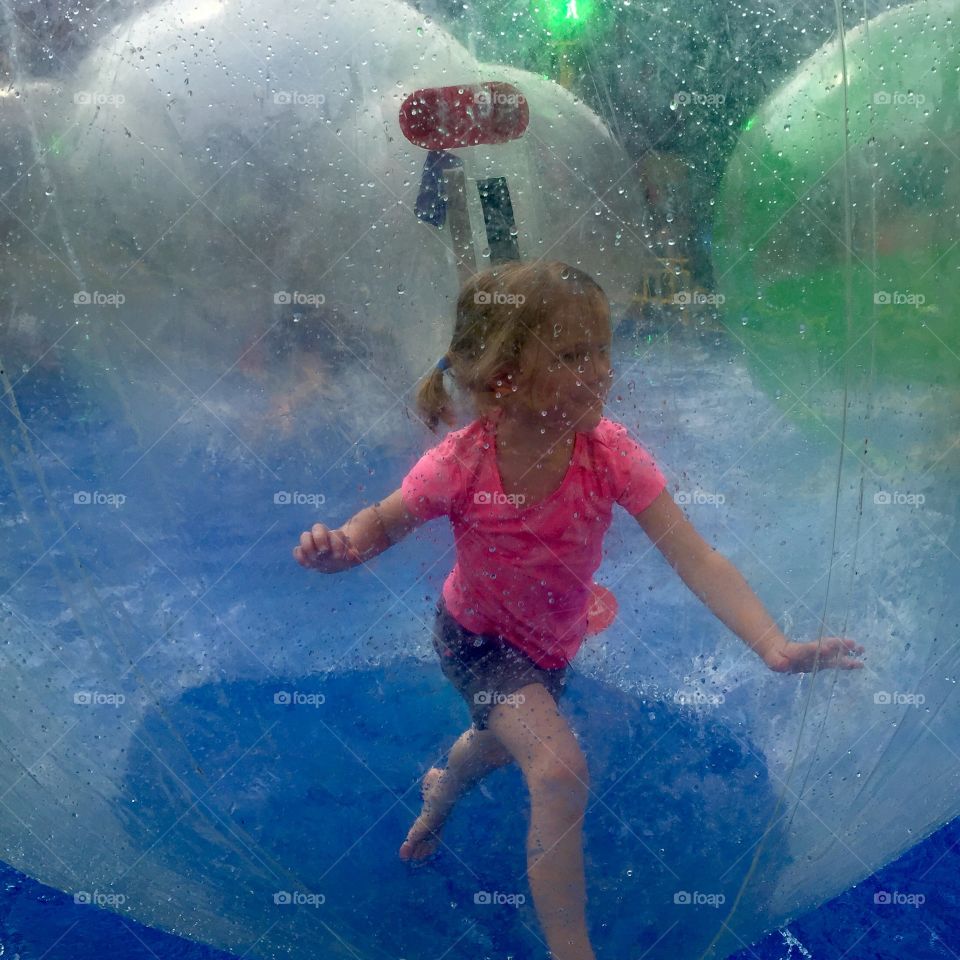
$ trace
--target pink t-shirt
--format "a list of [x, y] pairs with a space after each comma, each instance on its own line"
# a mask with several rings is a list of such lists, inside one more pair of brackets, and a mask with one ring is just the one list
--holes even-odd
[[457, 562], [442, 587], [448, 612], [468, 631], [498, 635], [523, 651], [542, 668], [565, 667], [579, 649], [585, 636], [592, 575], [600, 565], [602, 540], [610, 525], [614, 501], [634, 516], [651, 504], [667, 483], [648, 451], [630, 437], [624, 425], [603, 417], [594, 430], [576, 433], [571, 461], [560, 487], [547, 498], [526, 508], [504, 493], [496, 460], [495, 428], [489, 420], [481, 418], [450, 434], [422, 456], [400, 484], [406, 510], [423, 521], [448, 514], [454, 529]]

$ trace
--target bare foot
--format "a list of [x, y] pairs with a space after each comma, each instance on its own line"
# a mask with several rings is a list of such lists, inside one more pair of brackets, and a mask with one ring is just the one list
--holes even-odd
[[422, 860], [434, 853], [440, 841], [440, 831], [444, 823], [431, 813], [430, 797], [443, 773], [440, 768], [432, 767], [425, 774], [422, 782], [421, 793], [424, 801], [422, 811], [415, 821], [399, 851], [400, 858], [404, 860]]

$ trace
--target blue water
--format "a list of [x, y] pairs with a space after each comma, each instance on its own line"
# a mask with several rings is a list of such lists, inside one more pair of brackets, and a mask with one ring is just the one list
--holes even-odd
[[[524, 874], [525, 792], [516, 766], [497, 771], [459, 804], [445, 830], [445, 849], [436, 861], [412, 871], [395, 856], [410, 820], [405, 803], [385, 802], [385, 795], [410, 796], [424, 767], [439, 761], [463, 724], [464, 707], [433, 664], [405, 659], [389, 667], [288, 679], [290, 689], [307, 691], [321, 682], [327, 704], [323, 722], [303, 706], [291, 706], [277, 734], [276, 681], [234, 681], [193, 687], [167, 709], [165, 719], [147, 715], [142, 733], [148, 741], [153, 726], [170, 721], [186, 734], [187, 746], [216, 787], [216, 804], [228, 810], [256, 848], [297, 866], [336, 898], [348, 893], [351, 916], [361, 917], [370, 952], [362, 960], [390, 957], [429, 960], [442, 954], [431, 912], [450, 926], [450, 910], [461, 908], [464, 939], [445, 955], [452, 960], [492, 957], [543, 958]], [[583, 674], [573, 673], [564, 706], [591, 762], [592, 795], [584, 830], [589, 897], [631, 913], [631, 929], [643, 937], [636, 950], [617, 929], [616, 916], [588, 915], [599, 957], [640, 956], [662, 936], [652, 955], [685, 958], [684, 939], [719, 919], [701, 910], [676, 923], [669, 906], [653, 904], [646, 892], [663, 884], [661, 859], [634, 851], [633, 869], [624, 870], [622, 828], [630, 821], [637, 833], [675, 817], [684, 824], [711, 824], [720, 841], [705, 851], [696, 830], [658, 836], [681, 877], [714, 860], [729, 861], [770, 814], [776, 797], [748, 740], [735, 738], [719, 722], [692, 718], [673, 705], [622, 693]], [[789, 927], [794, 947], [780, 931], [736, 955], [739, 960], [778, 960], [805, 956], [867, 960], [952, 958], [960, 944], [956, 907], [960, 820], [956, 820], [887, 868]], [[230, 956], [88, 906], [5, 867], [2, 876], [7, 895], [0, 902], [0, 938], [4, 956], [32, 960], [83, 960], [104, 955], [125, 958], [210, 958]], [[170, 770], [146, 747], [129, 758], [130, 780], [141, 801], [136, 828], [150, 835], [161, 828], [182, 832], [178, 840], [202, 862], [224, 853], [187, 825], [165, 820], [164, 796], [175, 787]], [[736, 785], [751, 805], [731, 810], [714, 791], [677, 791], [692, 771], [705, 771]], [[480, 914], [471, 904], [476, 887], [525, 892], [526, 907]], [[226, 744], [214, 718], [224, 702], [231, 703], [235, 736]], [[874, 894], [885, 892], [926, 897], [920, 906], [874, 903]], [[405, 713], [402, 729], [385, 723], [409, 697], [430, 707]], [[355, 763], [358, 754], [373, 776], [365, 779]], [[643, 762], [636, 764], [635, 744], [645, 744]], [[241, 743], [256, 744], [238, 757]]]
[[[960, 957], [960, 916], [957, 903], [960, 885], [960, 822], [958, 818], [863, 883], [790, 924], [789, 931], [815, 960], [941, 960]], [[122, 960], [227, 960], [234, 955], [183, 940], [91, 906], [75, 905], [71, 898], [4, 866], [0, 870], [4, 893], [0, 901], [0, 938], [4, 956], [32, 960], [99, 960], [105, 955]], [[781, 960], [806, 956], [798, 947], [789, 948], [782, 933], [774, 931], [754, 946], [734, 955], [733, 960]], [[880, 891], [923, 892], [927, 901], [920, 907], [875, 905], [873, 896]]]

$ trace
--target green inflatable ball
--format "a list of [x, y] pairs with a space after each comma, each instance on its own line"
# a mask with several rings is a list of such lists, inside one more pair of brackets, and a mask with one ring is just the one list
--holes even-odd
[[718, 289], [724, 296], [724, 324], [741, 344], [753, 374], [795, 423], [837, 433], [846, 397], [892, 396], [909, 389], [947, 394], [955, 411], [960, 376], [960, 0], [936, 0], [905, 6], [880, 15], [820, 49], [748, 120], [724, 176], [714, 226], [714, 260]]

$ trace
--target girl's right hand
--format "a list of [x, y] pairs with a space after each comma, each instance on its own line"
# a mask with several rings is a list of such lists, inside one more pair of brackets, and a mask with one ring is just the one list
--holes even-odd
[[360, 563], [361, 559], [358, 552], [344, 533], [339, 530], [330, 530], [323, 524], [317, 523], [308, 531], [301, 533], [300, 545], [293, 550], [293, 556], [301, 566], [327, 573], [339, 572]]

